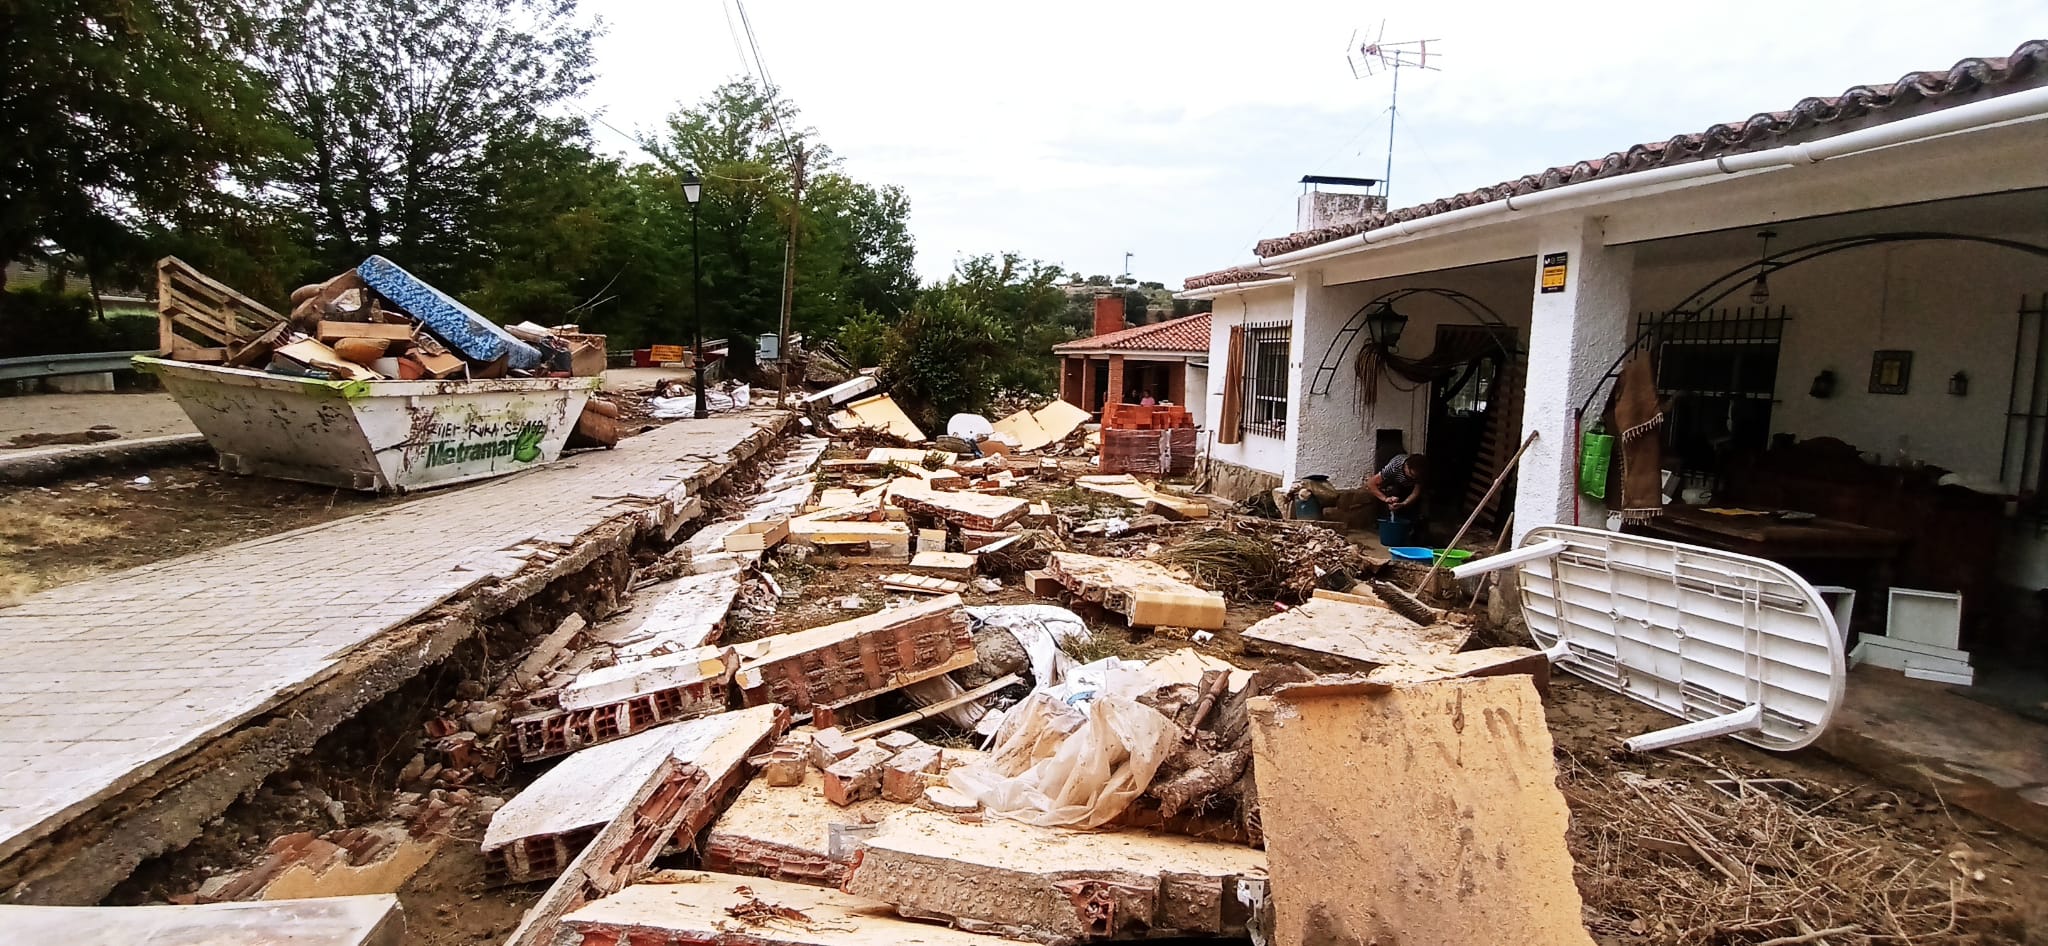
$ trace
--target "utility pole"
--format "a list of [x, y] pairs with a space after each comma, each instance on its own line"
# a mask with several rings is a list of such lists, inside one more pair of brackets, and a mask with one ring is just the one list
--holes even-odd
[[785, 251], [785, 272], [779, 324], [778, 355], [778, 408], [785, 402], [788, 388], [788, 369], [792, 349], [790, 337], [795, 279], [794, 264], [797, 246], [798, 230], [802, 212], [801, 201], [805, 180], [807, 152], [800, 142], [796, 147], [794, 156], [792, 202]]

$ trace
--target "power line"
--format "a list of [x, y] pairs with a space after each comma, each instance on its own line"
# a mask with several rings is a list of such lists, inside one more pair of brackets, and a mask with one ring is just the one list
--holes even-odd
[[761, 55], [756, 35], [742, 0], [732, 0], [737, 11], [749, 45], [753, 49], [754, 62], [764, 89], [769, 98], [768, 105], [772, 119], [792, 162], [798, 162], [800, 158], [798, 150], [789, 135], [780, 115], [781, 92], [774, 83]]

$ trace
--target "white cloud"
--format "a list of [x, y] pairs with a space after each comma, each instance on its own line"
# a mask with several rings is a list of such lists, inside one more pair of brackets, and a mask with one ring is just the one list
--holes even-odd
[[[840, 2], [754, 0], [747, 8], [770, 72], [855, 176], [909, 191], [921, 273], [942, 275], [957, 255], [1013, 250], [1089, 272], [1119, 272], [1128, 249], [1137, 275], [1174, 284], [1183, 276], [1249, 260], [1253, 241], [1291, 231], [1298, 177], [1311, 172], [1378, 176], [1384, 162], [1386, 79], [1353, 80], [1343, 49], [1354, 28], [1375, 31], [1384, 14], [1388, 39], [1439, 37], [1443, 72], [1404, 73], [1393, 200], [1408, 204], [1789, 105], [1973, 55], [2002, 55], [2027, 38], [2048, 35], [2048, 5], [1951, 0], [1933, 16], [1926, 5], [1902, 0], [1759, 2], [1592, 8], [1493, 1], [1370, 9], [1351, 3]], [[600, 78], [585, 103], [624, 129], [653, 129], [665, 114], [743, 72], [732, 1], [584, 0], [610, 27], [598, 48]], [[624, 143], [599, 130], [608, 151]]]

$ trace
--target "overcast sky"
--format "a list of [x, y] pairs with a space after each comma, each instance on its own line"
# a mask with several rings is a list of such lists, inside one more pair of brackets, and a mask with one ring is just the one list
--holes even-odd
[[[1388, 78], [1354, 79], [1345, 52], [1354, 31], [1393, 40], [1428, 38], [1442, 72], [1403, 71], [1392, 200], [1399, 207], [1761, 112], [1975, 56], [2003, 56], [2027, 38], [2048, 36], [2048, 1], [1782, 0], [1657, 4], [1211, 2], [754, 0], [746, 5], [769, 73], [856, 178], [906, 189], [923, 277], [943, 276], [957, 256], [1010, 250], [1086, 273], [1121, 274], [1128, 250], [1133, 275], [1178, 287], [1182, 277], [1251, 261], [1254, 241], [1292, 231], [1299, 177], [1308, 173], [1379, 177], [1385, 164]], [[745, 71], [734, 0], [583, 0], [609, 29], [597, 45], [599, 78], [583, 105], [626, 132], [654, 128], [664, 115]], [[631, 149], [624, 137], [599, 125], [598, 144], [607, 152]]]

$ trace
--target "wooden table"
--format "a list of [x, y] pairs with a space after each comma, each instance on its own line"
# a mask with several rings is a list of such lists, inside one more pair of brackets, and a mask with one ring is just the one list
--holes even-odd
[[1825, 559], [1890, 563], [1897, 555], [1905, 538], [1895, 532], [1830, 519], [1784, 520], [1765, 515], [1723, 515], [1704, 511], [1701, 507], [1671, 505], [1657, 518], [1625, 526], [1625, 532], [1659, 537], [1772, 560]]

